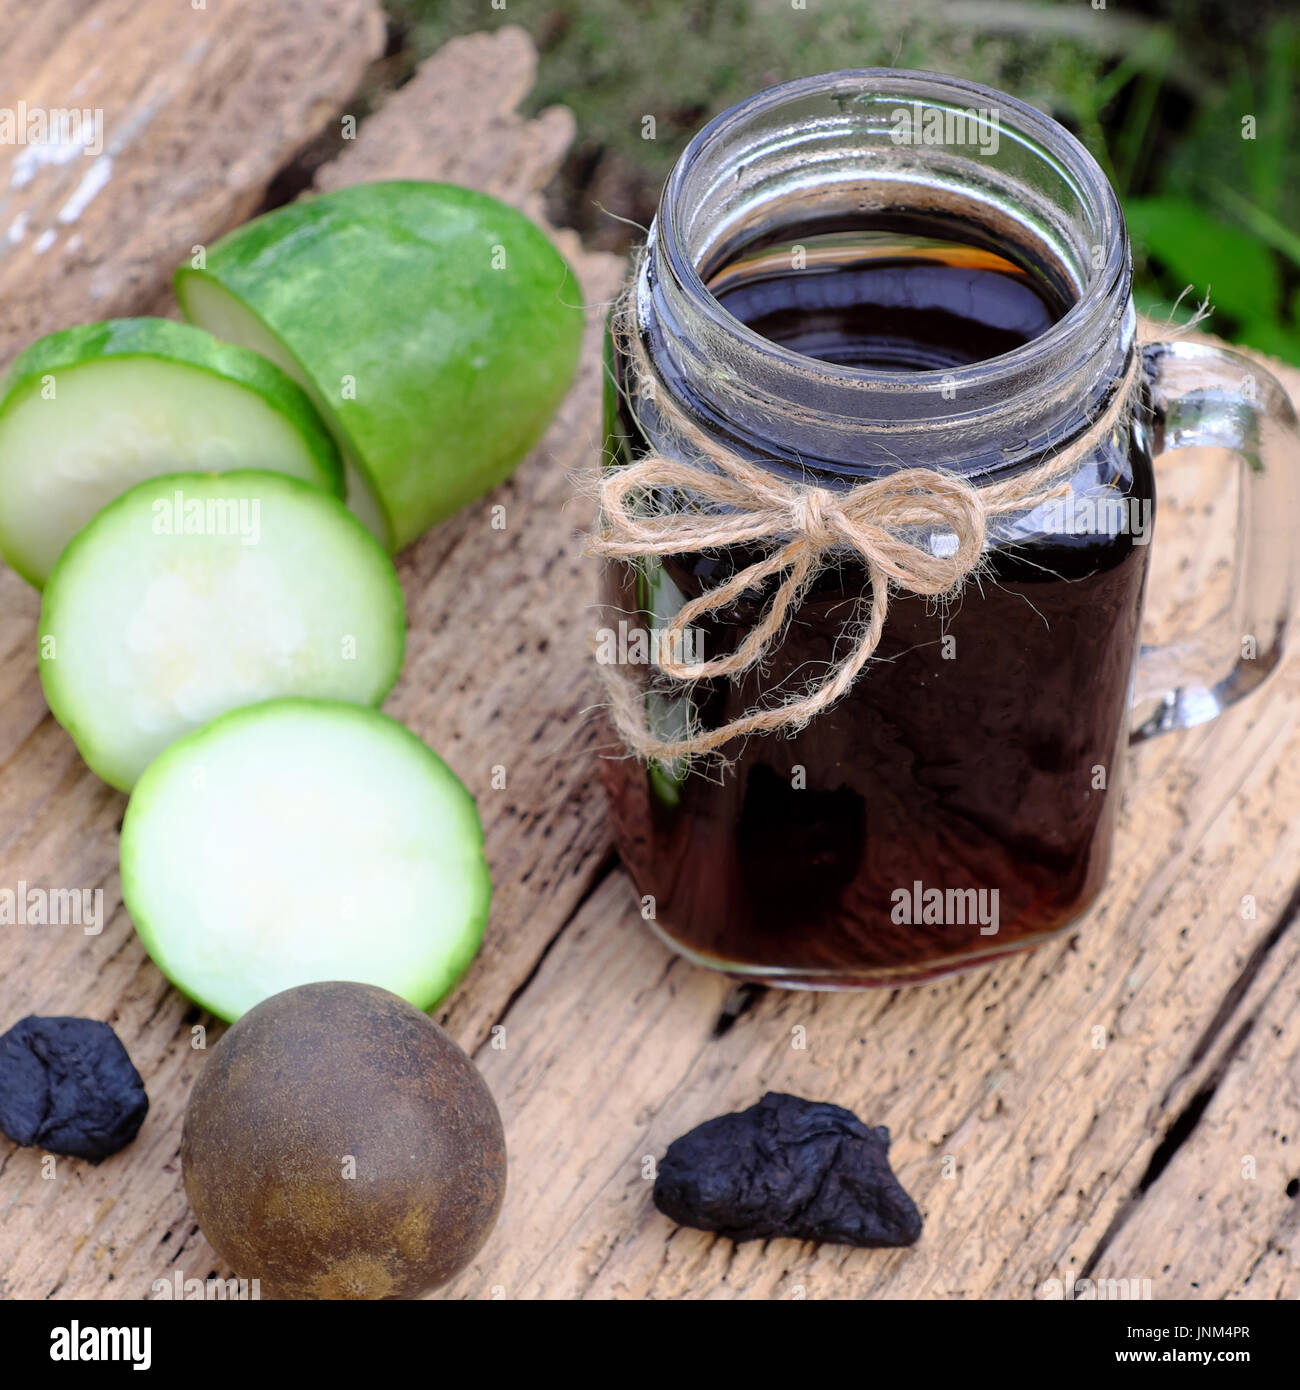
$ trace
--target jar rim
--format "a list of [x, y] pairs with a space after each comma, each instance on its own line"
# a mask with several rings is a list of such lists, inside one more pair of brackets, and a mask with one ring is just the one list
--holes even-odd
[[[729, 334], [777, 366], [801, 372], [815, 370], [820, 380], [843, 386], [902, 392], [931, 391], [941, 382], [963, 389], [986, 391], [1042, 365], [1044, 355], [1077, 348], [1084, 328], [1113, 317], [1116, 291], [1125, 284], [1128, 265], [1127, 233], [1118, 198], [1098, 163], [1077, 138], [1062, 125], [1033, 106], [992, 87], [937, 72], [888, 68], [844, 69], [786, 82], [763, 90], [713, 117], [688, 143], [664, 186], [653, 236], [669, 270], [700, 311], [718, 331]], [[679, 218], [684, 185], [706, 147], [763, 113], [808, 96], [833, 90], [838, 86], [914, 101], [930, 97], [966, 99], [967, 104], [1015, 116], [1015, 134], [1034, 140], [1066, 169], [1107, 252], [1102, 266], [1091, 266], [1080, 293], [1065, 313], [1045, 333], [1005, 353], [961, 366], [909, 371], [854, 367], [806, 356], [764, 337], [730, 313], [707, 287], [692, 257], [687, 253]]]

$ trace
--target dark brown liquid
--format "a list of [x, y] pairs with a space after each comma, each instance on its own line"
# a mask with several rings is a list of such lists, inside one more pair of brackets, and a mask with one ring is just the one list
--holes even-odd
[[[1078, 917], [1098, 893], [1108, 867], [1148, 551], [1132, 534], [1070, 534], [994, 551], [988, 571], [944, 611], [922, 596], [894, 595], [876, 658], [847, 696], [795, 736], [752, 737], [726, 774], [611, 760], [603, 763], [618, 845], [641, 894], [653, 896], [656, 928], [697, 959], [791, 983], [878, 983], [921, 978], [1034, 943]], [[885, 227], [858, 238], [871, 243], [870, 264], [836, 246], [819, 270], [790, 270], [785, 248], [759, 248], [709, 278], [729, 311], [782, 344], [829, 361], [890, 369], [946, 367], [995, 356], [1040, 334], [1069, 306], [1050, 278], [942, 234], [927, 239]], [[835, 641], [868, 585], [863, 568], [849, 562], [825, 571], [762, 672], [696, 686], [698, 717], [711, 728], [815, 680], [835, 655]], [[607, 622], [653, 611], [642, 623], [662, 628], [674, 609], [746, 558], [685, 556], [639, 573], [619, 563], [606, 569]], [[1153, 498], [1150, 462], [1141, 428], [1132, 430], [1127, 454], [1100, 459], [1079, 486], [1106, 482], [1126, 498]], [[733, 649], [755, 620], [767, 595], [755, 595], [701, 628], [706, 657]], [[917, 886], [964, 894], [957, 922], [950, 901], [939, 921], [913, 920]], [[632, 456], [642, 446], [635, 425], [611, 400], [616, 456]], [[673, 732], [674, 714], [659, 706], [660, 728]]]
[[748, 248], [709, 278], [709, 289], [729, 312], [765, 337], [802, 354], [841, 365], [882, 370], [941, 370], [971, 364], [1015, 349], [1044, 334], [1068, 307], [1045, 275], [994, 250], [928, 231], [904, 230], [906, 225], [844, 232], [814, 232]]

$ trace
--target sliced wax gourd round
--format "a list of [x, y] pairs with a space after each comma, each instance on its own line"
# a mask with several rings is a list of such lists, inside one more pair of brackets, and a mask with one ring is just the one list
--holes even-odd
[[142, 776], [128, 806], [120, 838], [123, 899], [149, 956], [181, 991], [229, 1022], [281, 990], [316, 981], [356, 981], [385, 988], [428, 1011], [450, 991], [479, 948], [488, 912], [490, 886], [477, 807], [466, 789], [436, 754], [400, 723], [374, 710], [336, 702], [284, 698], [229, 713], [172, 745]]
[[19, 574], [40, 589], [69, 540], [106, 504], [144, 478], [179, 472], [210, 472], [250, 467], [280, 472], [341, 496], [343, 488], [342, 466], [336, 446], [307, 395], [291, 378], [254, 352], [219, 340], [195, 326], [157, 318], [130, 318], [76, 326], [44, 337], [19, 354], [0, 383], [0, 554]]
[[129, 791], [147, 765], [172, 742], [225, 711], [275, 697], [297, 695], [379, 704], [401, 672], [405, 640], [405, 607], [391, 558], [338, 499], [295, 479], [255, 469], [215, 475], [179, 474], [144, 481], [107, 506], [74, 538], [53, 570], [42, 599], [40, 673], [48, 704], [93, 771], [116, 788]]

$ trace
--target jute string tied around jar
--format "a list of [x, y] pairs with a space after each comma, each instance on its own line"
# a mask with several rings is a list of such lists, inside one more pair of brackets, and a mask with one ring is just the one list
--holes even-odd
[[[835, 645], [848, 647], [808, 689], [770, 704], [757, 704], [715, 729], [701, 728], [692, 714], [681, 737], [661, 738], [647, 722], [647, 689], [614, 665], [601, 665], [611, 718], [630, 754], [664, 762], [718, 754], [723, 745], [751, 734], [798, 730], [849, 691], [876, 650], [887, 616], [891, 588], [936, 598], [954, 596], [981, 564], [990, 519], [1031, 509], [1066, 492], [1077, 465], [1104, 441], [1128, 408], [1141, 374], [1136, 349], [1107, 404], [1071, 442], [1026, 471], [980, 487], [940, 468], [906, 468], [839, 490], [788, 480], [735, 454], [701, 431], [665, 391], [653, 392], [660, 449], [630, 464], [606, 467], [599, 484], [600, 519], [588, 547], [595, 556], [628, 560], [714, 551], [737, 545], [767, 544], [765, 555], [683, 605], [660, 636], [657, 666], [680, 693], [700, 679], [740, 676], [769, 654], [817, 574], [838, 555], [854, 552], [864, 564], [870, 581], [869, 612], [860, 600]], [[683, 662], [689, 628], [703, 616], [722, 608], [774, 577], [780, 578], [760, 618], [731, 653], [708, 660]], [[634, 281], [616, 303], [610, 325], [627, 364], [625, 385], [634, 401], [653, 389], [655, 375], [635, 322]], [[950, 532], [956, 542], [950, 553], [936, 554], [928, 544], [931, 531]], [[665, 492], [688, 499], [688, 509], [663, 507]]]

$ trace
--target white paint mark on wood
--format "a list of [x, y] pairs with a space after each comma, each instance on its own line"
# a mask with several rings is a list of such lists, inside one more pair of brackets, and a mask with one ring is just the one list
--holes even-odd
[[75, 222], [90, 203], [107, 185], [112, 175], [113, 159], [111, 155], [102, 155], [93, 162], [57, 215], [57, 222], [65, 225]]
[[28, 143], [20, 147], [13, 160], [10, 181], [12, 189], [21, 189], [31, 182], [39, 170], [46, 167], [63, 165], [86, 153], [86, 145], [81, 141], [67, 141], [54, 140]]

